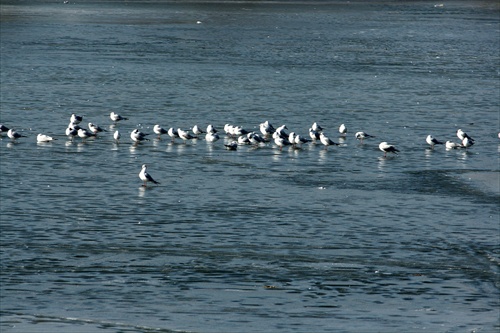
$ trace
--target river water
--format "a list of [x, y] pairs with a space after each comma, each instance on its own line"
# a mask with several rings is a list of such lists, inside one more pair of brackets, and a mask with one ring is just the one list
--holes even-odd
[[[12, 142], [5, 134], [0, 141], [1, 193], [1, 324], [1, 332], [489, 332], [499, 330], [499, 232], [499, 197], [500, 13], [497, 1], [411, 2], [267, 2], [69, 1], [1, 1], [1, 123], [26, 136]], [[340, 146], [323, 147], [319, 142], [280, 149], [272, 142], [258, 146], [240, 145], [236, 151], [225, 150], [224, 124], [240, 125], [255, 132], [265, 120], [306, 137], [314, 121]], [[186, 129], [214, 124], [222, 138], [210, 144], [203, 137], [184, 143], [152, 134], [153, 125]], [[94, 139], [69, 139], [63, 134], [73, 112], [84, 116], [83, 126], [92, 121], [107, 130]], [[461, 128], [476, 140], [470, 149], [445, 150], [442, 144], [431, 150], [425, 141], [426, 135], [457, 142], [456, 129]], [[160, 184], [143, 187], [138, 175], [143, 163]], [[148, 134], [150, 140], [135, 146], [128, 136], [135, 127]], [[401, 153], [384, 157], [377, 145], [384, 140], [396, 146]], [[57, 137], [53, 143], [36, 143], [38, 132]], [[130, 119], [113, 124], [108, 115], [112, 110]], [[376, 136], [361, 143], [353, 137], [358, 130]], [[119, 144], [111, 136], [117, 128], [123, 134]], [[343, 122], [349, 130], [344, 138], [337, 130]]]

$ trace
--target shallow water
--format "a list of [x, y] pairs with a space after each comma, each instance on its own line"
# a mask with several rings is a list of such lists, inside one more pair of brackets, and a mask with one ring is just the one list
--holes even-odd
[[[424, 331], [453, 332], [498, 330], [499, 296], [499, 151], [499, 9], [494, 3], [445, 3], [443, 8], [428, 2], [318, 3], [314, 5], [274, 3], [175, 4], [166, 2], [30, 3], [1, 2], [1, 122], [27, 136], [14, 142], [3, 136], [1, 142], [1, 332], [185, 332], [333, 332]], [[225, 137], [211, 145], [202, 138], [185, 143], [150, 135], [150, 141], [133, 146], [128, 135], [135, 127], [150, 134], [156, 122], [167, 128], [213, 124], [221, 131], [226, 122], [254, 130], [265, 120], [305, 136], [315, 120], [339, 146], [326, 149], [319, 143], [280, 150], [272, 143], [227, 152], [223, 144], [232, 140]], [[108, 129], [95, 139], [69, 141], [63, 134], [73, 112]], [[460, 127], [477, 140], [469, 150], [428, 149], [424, 139], [429, 133], [441, 140], [459, 141], [455, 134]], [[160, 185], [143, 188], [137, 175], [143, 163]], [[396, 145], [401, 154], [384, 158], [377, 146], [382, 140]], [[56, 135], [57, 142], [36, 144], [38, 132]], [[114, 126], [108, 116], [111, 110], [131, 118]], [[358, 129], [376, 136], [362, 144], [353, 138]], [[342, 138], [337, 130], [341, 122], [348, 126], [348, 136]], [[123, 139], [115, 144], [110, 133], [119, 129]]]

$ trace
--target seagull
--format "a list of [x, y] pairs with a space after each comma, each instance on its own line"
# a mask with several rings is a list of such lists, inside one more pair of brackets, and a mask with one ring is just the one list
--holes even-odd
[[41, 133], [37, 135], [37, 142], [50, 142], [54, 140], [58, 140], [50, 136], [42, 134], [43, 133]]
[[365, 138], [368, 138], [375, 137], [364, 132], [360, 131], [355, 134], [355, 137], [358, 141], [359, 139], [362, 144]]
[[201, 134], [205, 133], [203, 130], [196, 125], [194, 125], [192, 129], [193, 134], [197, 135], [201, 135]]
[[320, 139], [320, 135], [319, 132], [315, 131], [314, 129], [310, 128], [309, 131], [309, 135], [313, 141], [319, 140]]
[[186, 144], [187, 140], [189, 140], [195, 138], [195, 137], [190, 134], [189, 131], [185, 131], [179, 128], [177, 130], [178, 135]]
[[78, 135], [78, 129], [73, 126], [72, 127], [70, 123], [70, 126], [67, 127], [65, 132], [66, 136], [68, 136], [72, 141], [74, 137]]
[[214, 142], [220, 139], [219, 135], [216, 133], [208, 132], [205, 137], [206, 141], [209, 142]]
[[250, 132], [246, 130], [242, 128], [244, 127], [238, 126], [233, 126], [231, 129], [231, 134], [235, 137], [239, 137], [245, 135], [246, 135]]
[[124, 117], [123, 117], [120, 115], [114, 112], [111, 112], [110, 114], [110, 118], [113, 122], [117, 122], [123, 120], [128, 120], [128, 118]]
[[455, 149], [459, 148], [463, 148], [464, 147], [460, 144], [450, 141], [446, 141], [445, 145], [447, 150]]
[[117, 143], [120, 140], [121, 136], [120, 132], [117, 130], [116, 130], [113, 135], [113, 137]]
[[231, 136], [232, 134], [232, 132], [233, 126], [229, 124], [225, 124], [224, 127], [224, 133], [225, 131], [226, 135]]
[[297, 145], [299, 145], [312, 141], [308, 139], [300, 136], [301, 135], [296, 135], [294, 139], [294, 143]]
[[471, 141], [474, 142], [474, 139], [473, 139], [469, 136], [464, 131], [460, 129], [458, 129], [457, 132], [457, 137], [462, 141], [465, 139], [463, 138], [467, 138]]
[[178, 133], [175, 129], [171, 128], [168, 131], [168, 135], [170, 136], [172, 140], [170, 141], [174, 142], [175, 138], [179, 138], [179, 134]]
[[426, 139], [426, 141], [431, 147], [431, 149], [434, 149], [434, 145], [438, 144], [442, 144], [444, 143], [436, 139], [431, 135], [428, 135]]
[[163, 128], [158, 124], [156, 124], [153, 129], [154, 133], [158, 135], [158, 139], [160, 139], [160, 136], [164, 134], [168, 134], [168, 131]]
[[466, 136], [462, 141], [462, 146], [466, 148], [466, 149], [472, 146], [473, 144], [474, 146], [474, 139], [473, 141], [470, 137]]
[[279, 147], [280, 152], [284, 146], [289, 145], [291, 144], [287, 138], [284, 138], [280, 136], [276, 131], [273, 135], [274, 140], [275, 144]]
[[232, 141], [232, 142], [228, 144], [224, 144], [224, 146], [225, 146], [227, 150], [237, 150], [237, 147], [238, 145], [236, 141]]
[[287, 125], [282, 125], [276, 129], [275, 133], [277, 133], [280, 137], [288, 140], [289, 135], [286, 133], [285, 129], [289, 129], [285, 126]]
[[107, 131], [103, 129], [97, 125], [92, 123], [88, 123], [88, 127], [89, 129], [92, 133], [96, 134], [100, 132]]
[[70, 122], [74, 124], [78, 124], [83, 120], [83, 116], [80, 116], [73, 113], [70, 118]]
[[7, 133], [9, 130], [10, 129], [2, 124], [0, 124], [0, 135], [4, 133]]
[[320, 140], [323, 145], [325, 145], [325, 149], [327, 149], [327, 147], [331, 145], [335, 145], [338, 146], [339, 144], [334, 142], [330, 139], [322, 132], [320, 134]]
[[145, 187], [147, 186], [147, 182], [152, 182], [155, 184], [160, 184], [160, 183], [154, 180], [148, 172], [147, 174], [147, 165], [143, 163], [142, 168], [139, 174], [139, 178], [145, 183], [141, 186]]
[[384, 157], [386, 157], [386, 154], [389, 152], [391, 152], [397, 155], [397, 151], [398, 152], [400, 151], [394, 147], [396, 146], [390, 145], [386, 142], [381, 142], [379, 145], [379, 149], [384, 152]]
[[273, 134], [276, 130], [269, 122], [269, 121], [266, 120], [265, 122], [260, 124], [259, 126], [260, 128], [260, 132], [265, 136], [269, 136]]
[[91, 132], [84, 128], [80, 128], [79, 130], [78, 128], [78, 136], [83, 139], [81, 140], [83, 141], [88, 138], [91, 137], [95, 137], [96, 135], [96, 134]]
[[318, 126], [317, 122], [315, 122], [311, 125], [313, 126], [311, 127], [314, 131], [319, 132], [323, 131], [323, 129], [319, 124]]
[[261, 136], [258, 134], [254, 132], [251, 132], [247, 134], [247, 136], [251, 144], [257, 145], [260, 143], [264, 143], [265, 141], [265, 139]]
[[22, 137], [27, 137], [25, 136], [20, 134], [13, 129], [9, 129], [7, 133], [8, 137], [13, 140], [15, 140]]
[[134, 129], [131, 133], [130, 136], [133, 141], [137, 143], [145, 140], [149, 141], [150, 140], [145, 137], [148, 135], [150, 135], [139, 131], [138, 129]]
[[347, 129], [345, 125], [346, 124], [341, 124], [339, 127], [339, 133], [342, 135], [346, 135], [347, 131]]
[[206, 132], [209, 133], [217, 133], [217, 131], [214, 127], [214, 126], [210, 124], [208, 125], [207, 126]]
[[289, 136], [288, 137], [289, 142], [293, 145], [295, 145], [295, 136], [296, 136], [295, 132], [290, 132]]

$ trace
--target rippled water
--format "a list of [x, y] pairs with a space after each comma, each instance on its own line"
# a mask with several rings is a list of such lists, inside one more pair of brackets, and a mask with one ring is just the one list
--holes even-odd
[[[1, 122], [27, 136], [14, 142], [4, 136], [0, 142], [1, 192], [1, 332], [329, 332], [336, 331], [369, 332], [431, 331], [439, 333], [499, 330], [499, 106], [499, 7], [495, 2], [415, 2], [227, 3], [114, 2], [64, 3], [2, 1], [1, 12]], [[153, 124], [185, 128], [214, 124], [220, 131], [226, 122], [254, 130], [265, 120], [304, 135], [316, 120], [340, 146], [326, 149], [320, 144], [309, 144], [300, 149], [279, 149], [272, 143], [226, 151], [227, 137], [210, 145], [202, 138], [183, 144], [164, 137], [133, 146], [128, 136], [135, 127], [152, 134]], [[108, 129], [94, 140], [67, 140], [63, 133], [73, 112]], [[424, 139], [429, 133], [441, 140], [459, 141], [455, 134], [460, 127], [477, 140], [470, 150], [428, 149]], [[160, 185], [143, 188], [137, 175], [143, 162]], [[402, 153], [384, 158], [377, 145], [384, 140], [396, 145]], [[55, 135], [59, 140], [46, 144], [35, 143], [38, 132]], [[360, 129], [377, 137], [360, 144], [353, 136]], [[108, 116], [112, 110], [130, 118], [113, 126]], [[124, 138], [116, 145], [110, 134], [118, 128]], [[349, 135], [340, 138], [337, 129], [344, 122]]]

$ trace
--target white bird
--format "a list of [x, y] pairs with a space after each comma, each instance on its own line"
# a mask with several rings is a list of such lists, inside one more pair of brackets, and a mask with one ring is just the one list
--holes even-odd
[[279, 150], [282, 150], [283, 147], [291, 144], [287, 138], [282, 137], [275, 132], [273, 135], [274, 140], [275, 144], [279, 147]]
[[155, 125], [154, 125], [153, 129], [154, 133], [158, 135], [158, 139], [160, 139], [160, 136], [164, 134], [168, 134], [168, 131], [163, 128], [158, 124], [157, 124]]
[[345, 125], [346, 124], [341, 124], [339, 127], [339, 133], [342, 135], [346, 135], [347, 131], [347, 129]]
[[193, 134], [197, 135], [197, 136], [202, 134], [205, 133], [201, 128], [196, 125], [194, 125], [192, 129]]
[[37, 142], [50, 142], [54, 140], [56, 140], [56, 139], [50, 136], [40, 133], [37, 136]]
[[288, 137], [289, 142], [293, 145], [295, 145], [295, 136], [296, 136], [295, 132], [290, 132], [289, 136]]
[[318, 124], [316, 123], [318, 122], [314, 122], [312, 125], [312, 127], [311, 127], [314, 131], [319, 132], [323, 131], [323, 128]]
[[238, 137], [238, 144], [250, 144], [250, 140], [247, 135], [242, 135]]
[[99, 133], [100, 132], [107, 131], [105, 130], [99, 126], [95, 124], [91, 123], [88, 123], [88, 127], [91, 132], [95, 134]]
[[450, 141], [446, 141], [445, 145], [447, 150], [455, 149], [459, 148], [463, 148], [464, 147], [460, 144]]
[[81, 140], [83, 141], [88, 138], [90, 137], [94, 137], [97, 135], [93, 133], [84, 128], [79, 128], [78, 131], [78, 136], [83, 139]]
[[265, 139], [258, 134], [254, 132], [251, 132], [247, 134], [247, 136], [251, 144], [257, 145], [260, 143], [264, 143], [265, 141]]
[[250, 132], [246, 130], [241, 126], [233, 126], [231, 130], [231, 132], [232, 136], [237, 137], [239, 137], [243, 135], [246, 135]]
[[83, 120], [83, 116], [80, 116], [73, 113], [70, 118], [70, 122], [74, 124], [78, 124]]
[[233, 126], [229, 124], [225, 124], [223, 129], [226, 134], [226, 135], [231, 136], [232, 134]]
[[396, 146], [390, 145], [386, 142], [381, 142], [379, 145], [379, 149], [384, 152], [384, 156], [385, 158], [388, 152], [389, 152], [393, 153], [397, 155], [397, 151], [398, 152], [400, 151], [394, 147]]
[[179, 138], [179, 134], [178, 134], [177, 130], [176, 130], [173, 128], [169, 128], [168, 133], [168, 134], [171, 138], [171, 141], [174, 142], [175, 140], [175, 138]]
[[213, 125], [210, 124], [208, 125], [207, 126], [206, 132], [209, 133], [217, 133], [217, 131]]
[[116, 130], [113, 135], [113, 137], [117, 143], [120, 140], [121, 136], [120, 132], [117, 130]]
[[120, 115], [114, 112], [111, 112], [110, 114], [110, 118], [113, 122], [117, 122], [123, 120], [128, 120], [128, 118], [124, 117], [123, 117]]
[[310, 140], [306, 138], [299, 136], [301, 135], [296, 135], [294, 139], [294, 143], [297, 145], [300, 145], [305, 143], [310, 142]]
[[362, 131], [360, 131], [355, 134], [355, 137], [358, 141], [359, 139], [362, 144], [364, 140], [366, 138], [371, 138], [375, 136], [373, 136], [368, 134]]
[[143, 163], [142, 168], [139, 174], [139, 178], [144, 182], [142, 186], [146, 187], [147, 186], [147, 182], [151, 182], [155, 184], [160, 184], [159, 182], [155, 181], [152, 177], [147, 171], [147, 165]]
[[232, 141], [232, 142], [228, 144], [224, 144], [224, 146], [225, 146], [227, 150], [237, 150], [237, 147], [238, 145], [236, 141]]
[[0, 124], [0, 135], [4, 133], [7, 133], [9, 130], [10, 129], [2, 124]]
[[187, 140], [189, 140], [195, 138], [195, 137], [190, 134], [189, 131], [185, 131], [179, 128], [177, 130], [178, 135], [186, 144]]
[[473, 139], [462, 130], [460, 129], [458, 129], [457, 132], [457, 136], [462, 142], [465, 138], [469, 138], [468, 139], [473, 142], [476, 140]]
[[431, 135], [428, 135], [426, 139], [426, 142], [431, 146], [432, 150], [436, 144], [442, 144], [444, 143], [436, 139]]
[[286, 133], [285, 129], [289, 129], [285, 126], [287, 125], [282, 125], [276, 129], [275, 133], [277, 133], [280, 137], [288, 140], [289, 135]]
[[260, 124], [259, 126], [260, 128], [260, 132], [265, 136], [269, 136], [273, 134], [276, 130], [269, 122], [269, 121], [266, 120], [265, 122]]
[[462, 146], [466, 148], [466, 149], [472, 146], [476, 142], [469, 137], [467, 136], [466, 135], [462, 141]]
[[133, 141], [137, 143], [141, 142], [142, 141], [148, 141], [150, 140], [145, 137], [150, 134], [148, 134], [141, 132], [137, 129], [135, 129], [131, 132], [130, 136]]
[[326, 150], [329, 145], [334, 145], [338, 146], [339, 144], [334, 142], [330, 139], [322, 132], [320, 134], [320, 140], [321, 142], [325, 147]]
[[309, 130], [309, 135], [313, 141], [319, 140], [320, 139], [320, 135], [319, 132], [316, 131], [311, 128]]
[[220, 139], [219, 135], [216, 133], [208, 132], [205, 137], [206, 141], [209, 142], [214, 142]]
[[78, 136], [78, 129], [74, 127], [70, 125], [70, 126], [67, 127], [65, 133], [72, 141], [75, 136]]
[[27, 137], [25, 136], [20, 134], [13, 129], [9, 129], [7, 133], [8, 137], [13, 140], [15, 140], [22, 137]]

